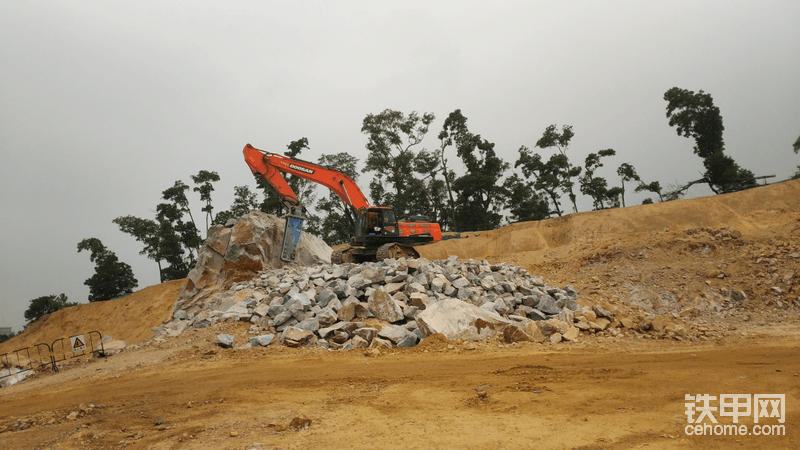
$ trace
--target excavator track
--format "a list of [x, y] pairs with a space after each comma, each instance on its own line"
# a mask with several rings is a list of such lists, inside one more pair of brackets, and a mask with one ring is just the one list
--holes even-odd
[[348, 247], [342, 249], [334, 250], [331, 255], [331, 263], [334, 264], [355, 263], [356, 261], [352, 251], [352, 247]]
[[377, 251], [375, 257], [376, 261], [382, 261], [386, 259], [398, 259], [402, 257], [409, 258], [419, 258], [419, 253], [412, 247], [395, 243], [391, 243], [380, 246]]

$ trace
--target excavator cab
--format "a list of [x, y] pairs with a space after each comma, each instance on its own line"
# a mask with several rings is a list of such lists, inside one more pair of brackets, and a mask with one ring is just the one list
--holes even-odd
[[372, 207], [361, 211], [356, 216], [356, 242], [363, 243], [375, 243], [385, 241], [395, 241], [399, 235], [398, 223], [394, 211], [390, 208]]

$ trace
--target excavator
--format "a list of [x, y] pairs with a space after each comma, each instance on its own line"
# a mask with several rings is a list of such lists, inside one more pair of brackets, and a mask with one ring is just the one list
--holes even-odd
[[254, 175], [262, 177], [278, 194], [287, 210], [284, 236], [281, 248], [281, 260], [288, 262], [293, 261], [307, 211], [282, 174], [287, 173], [323, 185], [338, 195], [344, 203], [348, 219], [354, 228], [352, 239], [348, 246], [334, 251], [330, 257], [333, 264], [379, 261], [389, 258], [419, 258], [414, 246], [439, 241], [443, 238], [439, 224], [422, 221], [399, 221], [391, 207], [371, 206], [364, 194], [350, 177], [332, 167], [326, 167], [302, 160], [260, 150], [247, 143], [243, 151], [245, 160]]

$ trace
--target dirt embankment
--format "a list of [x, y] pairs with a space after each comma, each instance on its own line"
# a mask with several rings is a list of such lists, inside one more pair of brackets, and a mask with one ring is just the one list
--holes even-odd
[[104, 335], [108, 335], [117, 340], [122, 340], [130, 344], [139, 343], [153, 337], [151, 328], [160, 325], [171, 316], [173, 305], [185, 280], [174, 280], [165, 283], [148, 287], [122, 298], [110, 301], [89, 303], [57, 311], [36, 321], [26, 328], [24, 333], [0, 344], [0, 354], [40, 343], [49, 344], [58, 339], [92, 331], [97, 331]]
[[[517, 224], [477, 236], [423, 247], [421, 253], [430, 260], [451, 256], [513, 263], [543, 277], [551, 285], [573, 284], [586, 304], [598, 303], [641, 320], [653, 314], [687, 327], [685, 336], [638, 330], [619, 335], [595, 334], [581, 336], [577, 343], [508, 345], [496, 340], [475, 343], [428, 338], [415, 348], [365, 352], [327, 352], [311, 348], [221, 349], [214, 344], [216, 333], [231, 333], [239, 343], [247, 340], [249, 324], [241, 322], [188, 331], [176, 338], [146, 342], [110, 358], [71, 362], [58, 375], [43, 371], [12, 387], [0, 389], [0, 448], [157, 449], [448, 448], [489, 449], [800, 448], [800, 324], [798, 306], [800, 267], [800, 180], [721, 196], [578, 214], [537, 222]], [[101, 332], [134, 344], [150, 338], [150, 328], [168, 316], [181, 285], [180, 281], [143, 290], [116, 303], [86, 305], [55, 314], [1, 348], [74, 334], [74, 324], [92, 324]], [[738, 418], [747, 434], [688, 436], [685, 395], [758, 394], [785, 394], [784, 418], [762, 418], [758, 425], [784, 426], [782, 435], [755, 435], [754, 415]], [[733, 419], [716, 414], [718, 423], [731, 426]]]

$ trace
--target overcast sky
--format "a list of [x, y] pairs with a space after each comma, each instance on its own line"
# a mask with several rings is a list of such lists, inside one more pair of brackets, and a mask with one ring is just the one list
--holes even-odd
[[[571, 124], [575, 133], [569, 152], [573, 163], [582, 164], [586, 154], [611, 147], [618, 152], [598, 173], [617, 185], [616, 167], [624, 161], [633, 165], [645, 182], [658, 181], [666, 187], [697, 179], [703, 170], [701, 159], [692, 154], [693, 141], [678, 136], [665, 117], [664, 93], [673, 86], [710, 93], [724, 118], [726, 153], [755, 174], [790, 178], [800, 161], [791, 148], [800, 131], [800, 1], [416, 1], [394, 2], [224, 1], [0, 1], [0, 250], [0, 325], [21, 329], [30, 299], [64, 292], [71, 301], [87, 302], [88, 288], [82, 283], [95, 272], [87, 252], [77, 253], [77, 242], [95, 236], [133, 268], [140, 288], [159, 283], [156, 263], [139, 255], [140, 245], [111, 222], [124, 214], [152, 219], [163, 190], [201, 170], [215, 170], [221, 177], [213, 197], [217, 210], [228, 209], [236, 185], [256, 186], [241, 154], [244, 144], [282, 153], [290, 142], [307, 136], [311, 148], [303, 159], [346, 151], [364, 161], [366, 136], [359, 132], [364, 116], [387, 109], [437, 114], [423, 147], [434, 149], [443, 121], [454, 109], [461, 109], [472, 131], [495, 143], [498, 154], [513, 165], [521, 145], [532, 148], [548, 124]], [[196, 218], [201, 215], [198, 195], [189, 193]], [[709, 195], [703, 187], [693, 187], [688, 196]], [[646, 195], [626, 196], [627, 204], [638, 204]], [[369, 174], [361, 175], [361, 186], [368, 193]], [[584, 198], [578, 208], [590, 209], [590, 202]]]

